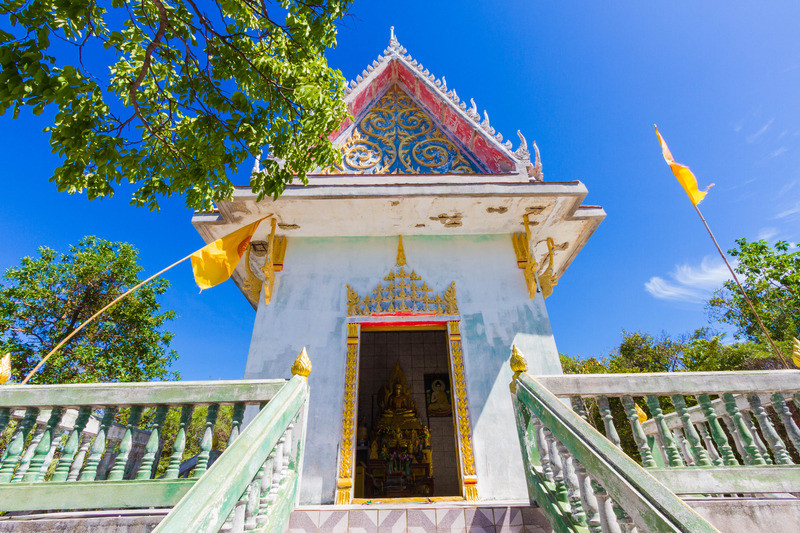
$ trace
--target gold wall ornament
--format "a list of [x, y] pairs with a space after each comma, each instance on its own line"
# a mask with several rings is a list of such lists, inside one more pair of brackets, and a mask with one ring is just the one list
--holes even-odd
[[9, 351], [0, 361], [0, 385], [1, 385], [7, 382], [11, 379], [12, 372], [11, 359], [11, 354]]
[[435, 293], [427, 284], [413, 269], [409, 271], [402, 243], [402, 237], [399, 237], [396, 264], [383, 279], [384, 283], [380, 283], [362, 298], [350, 285], [346, 285], [347, 295], [347, 316], [367, 316], [386, 313], [405, 312], [444, 315], [459, 315], [455, 282], [441, 293]]
[[262, 270], [264, 277], [264, 302], [267, 306], [270, 302], [275, 279], [274, 260], [274, 247], [276, 223], [277, 223], [276, 218], [271, 218], [271, 228], [268, 240], [268, 250]]
[[524, 269], [529, 259], [530, 255], [528, 249], [528, 243], [525, 232], [520, 232], [511, 234], [512, 242], [517, 261], [517, 265], [519, 269]]
[[[542, 260], [541, 269], [532, 252], [530, 225], [529, 214], [524, 214], [523, 223], [525, 227], [525, 232], [512, 234], [512, 243], [517, 261], [518, 268], [522, 269], [531, 300], [536, 297], [537, 283], [545, 299], [551, 295], [558, 282], [554, 269], [554, 260], [555, 250], [563, 250], [567, 248], [569, 243], [565, 242], [558, 246], [555, 245], [553, 239], [548, 237], [546, 240], [548, 249], [547, 255]], [[546, 259], [547, 267], [543, 266]]]
[[398, 266], [403, 266], [407, 265], [402, 240], [402, 236], [398, 236], [398, 246], [396, 264]]
[[462, 346], [459, 325], [459, 321], [448, 321], [448, 327], [450, 351], [451, 374], [453, 378], [455, 399], [455, 410], [456, 432], [458, 437], [461, 468], [462, 493], [465, 499], [472, 500], [478, 500], [477, 482], [471, 433], [471, 423], [467, 397]]
[[322, 170], [321, 174], [433, 174], [454, 173], [473, 174], [486, 172], [475, 157], [448, 137], [433, 118], [406, 93], [394, 83], [387, 91], [368, 111], [354, 128], [352, 133], [342, 146], [342, 163]]
[[267, 250], [263, 267], [261, 269], [264, 276], [264, 281], [262, 282], [251, 269], [250, 262], [251, 253], [253, 248], [252, 244], [248, 246], [245, 255], [245, 273], [244, 288], [251, 300], [257, 301], [263, 285], [264, 289], [264, 302], [267, 306], [270, 302], [275, 280], [275, 273], [283, 270], [283, 266], [287, 243], [285, 236], [276, 236], [275, 233], [277, 221], [272, 217], [270, 234], [267, 243]]
[[250, 300], [258, 302], [257, 301], [261, 291], [262, 283], [261, 281], [253, 272], [250, 265], [250, 258], [252, 249], [252, 245], [247, 247], [244, 264], [245, 264], [245, 273], [244, 288], [247, 293]]
[[516, 380], [520, 375], [528, 370], [527, 362], [524, 356], [518, 348], [514, 345], [512, 345], [512, 354], [510, 360], [510, 366], [513, 372], [514, 372], [510, 386], [510, 390], [512, 394], [516, 394]]
[[553, 270], [554, 256], [554, 252], [555, 246], [552, 238], [547, 238], [548, 256], [548, 265], [545, 270], [538, 275], [539, 281], [543, 296], [545, 299], [551, 295], [553, 291], [553, 287], [557, 285], [558, 280]]
[[308, 355], [305, 346], [303, 348], [291, 367], [291, 371], [292, 375], [298, 375], [304, 377], [307, 381], [312, 369], [312, 364]]
[[356, 398], [358, 371], [359, 325], [350, 323], [348, 328], [344, 399], [342, 425], [342, 432], [340, 448], [339, 471], [336, 494], [336, 505], [351, 504], [353, 496], [352, 490], [354, 473], [353, 465], [355, 450]]

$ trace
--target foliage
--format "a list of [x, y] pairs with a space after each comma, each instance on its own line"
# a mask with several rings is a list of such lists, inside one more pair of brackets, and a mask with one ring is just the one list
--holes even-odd
[[[139, 282], [140, 267], [136, 263], [138, 252], [131, 244], [111, 242], [88, 235], [64, 254], [46, 247], [39, 247], [39, 257], [24, 257], [20, 266], [8, 269], [4, 274], [5, 285], [0, 285], [0, 353], [11, 352], [15, 376], [25, 376], [53, 348], [80, 324], [127, 289]], [[175, 377], [167, 369], [177, 356], [174, 351], [168, 350], [172, 334], [161, 329], [165, 322], [175, 317], [172, 311], [160, 312], [157, 296], [167, 291], [168, 281], [156, 278], [112, 307], [63, 346], [29, 382], [34, 383], [60, 383], [142, 381]]]
[[233, 194], [233, 184], [227, 176], [248, 159], [259, 159], [264, 148], [269, 152], [249, 182], [260, 200], [267, 195], [278, 196], [295, 177], [306, 183], [306, 174], [316, 167], [331, 165], [340, 156], [327, 138], [348, 114], [342, 96], [344, 80], [340, 72], [329, 68], [323, 52], [336, 44], [335, 22], [342, 17], [350, 0], [282, 0], [275, 6], [253, 0], [220, 0], [198, 4], [193, 0], [115, 0], [111, 2], [38, 0], [4, 0], [0, 9], [0, 115], [12, 107], [15, 119], [24, 105], [37, 115], [51, 108], [55, 114], [53, 125], [48, 128], [52, 150], [63, 158], [51, 179], [61, 191], [86, 193], [90, 199], [113, 195], [115, 183], [136, 185], [131, 204], [158, 209], [158, 196], [184, 195], [188, 206], [204, 210]]
[[[775, 341], [789, 341], [794, 337], [800, 337], [800, 250], [785, 241], [777, 241], [773, 248], [764, 240], [749, 242], [745, 239], [737, 239], [738, 248], [729, 250], [729, 254], [738, 260], [735, 271], [741, 276], [740, 280], [769, 333]], [[727, 281], [724, 289], [717, 292], [707, 305], [711, 314], [720, 321], [731, 325], [735, 328], [737, 337], [754, 342], [764, 342], [763, 334], [737, 286], [733, 281]]]
[[[161, 430], [164, 441], [162, 454], [156, 467], [155, 478], [161, 477], [165, 473], [170, 461], [170, 454], [180, 426], [181, 408], [172, 408], [168, 412]], [[187, 460], [199, 454], [201, 441], [205, 428], [206, 417], [208, 410], [208, 406], [199, 406], [193, 410], [191, 419], [185, 432], [186, 442], [183, 455], [183, 460]], [[221, 406], [217, 417], [213, 435], [212, 449], [221, 452], [225, 450], [232, 426], [233, 406]]]
[[[707, 327], [696, 330], [691, 336], [673, 339], [664, 333], [657, 337], [641, 332], [623, 332], [622, 340], [619, 347], [606, 358], [590, 358], [581, 360], [560, 354], [563, 371], [569, 374], [619, 373], [671, 372], [678, 371], [720, 371], [776, 369], [784, 367], [767, 346], [752, 342], [743, 342], [731, 344], [724, 344], [724, 334], [713, 334]], [[788, 353], [789, 342], [779, 343], [779, 347]]]

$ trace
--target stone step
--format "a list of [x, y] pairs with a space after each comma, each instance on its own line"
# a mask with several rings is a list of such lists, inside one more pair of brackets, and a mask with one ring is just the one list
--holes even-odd
[[414, 533], [493, 533], [520, 532], [543, 533], [553, 531], [539, 507], [531, 507], [528, 501], [507, 501], [457, 502], [402, 502], [366, 504], [345, 506], [324, 505], [320, 506], [300, 506], [291, 514], [287, 533], [399, 533], [403, 532]]
[[45, 513], [17, 513], [0, 517], [0, 533], [102, 533], [149, 533], [154, 529], [167, 513], [168, 509], [149, 509], [145, 510], [120, 510], [88, 511]]

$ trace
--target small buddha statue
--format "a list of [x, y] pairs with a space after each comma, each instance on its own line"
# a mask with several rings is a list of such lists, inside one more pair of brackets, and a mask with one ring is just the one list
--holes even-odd
[[377, 460], [379, 459], [378, 450], [378, 444], [377, 440], [373, 440], [370, 446], [369, 457], [370, 460]]
[[[380, 423], [391, 428], [396, 428], [405, 430], [412, 429], [416, 429], [421, 426], [417, 419], [415, 403], [413, 401], [403, 389], [403, 385], [399, 382], [395, 382], [391, 392], [386, 398], [380, 419]], [[400, 445], [399, 441], [394, 445]]]

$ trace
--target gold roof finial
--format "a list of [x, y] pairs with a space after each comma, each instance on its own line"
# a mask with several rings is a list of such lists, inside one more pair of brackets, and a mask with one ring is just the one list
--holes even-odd
[[12, 372], [11, 363], [11, 354], [7, 353], [0, 361], [0, 386], [10, 380]]
[[398, 244], [397, 258], [396, 265], [401, 266], [407, 265], [402, 241], [402, 236], [398, 236], [399, 239]]
[[312, 370], [312, 365], [310, 359], [308, 356], [305, 346], [302, 350], [294, 362], [291, 368], [291, 373], [294, 375], [298, 375], [303, 377], [307, 380], [309, 375]]

